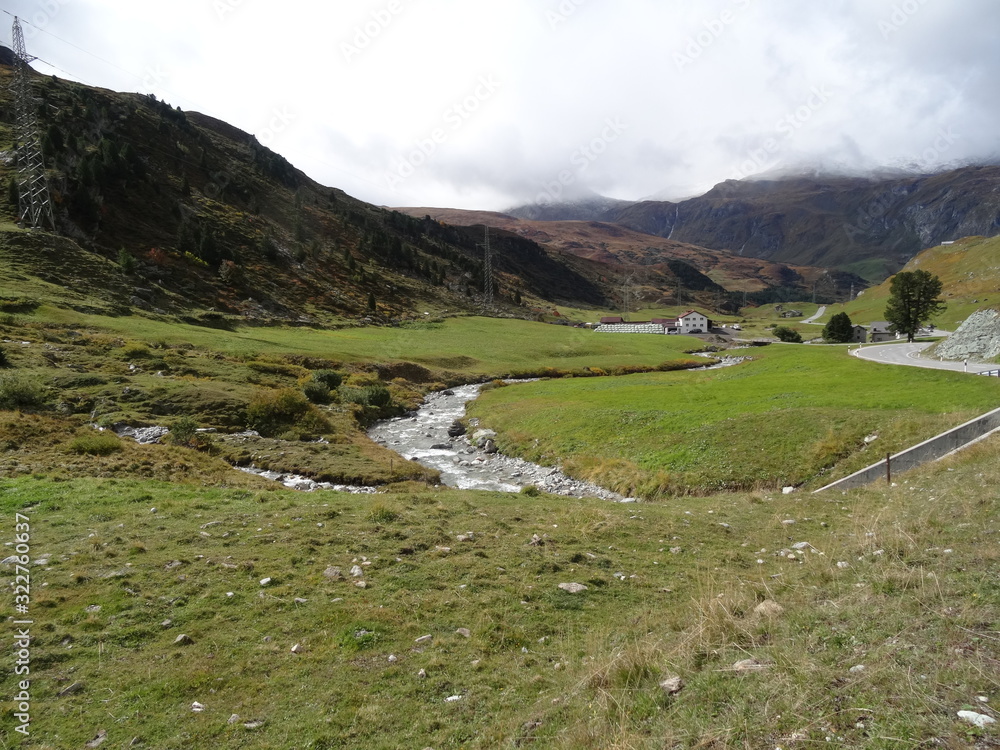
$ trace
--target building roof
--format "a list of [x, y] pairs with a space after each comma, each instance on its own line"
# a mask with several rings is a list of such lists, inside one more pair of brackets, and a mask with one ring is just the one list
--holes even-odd
[[886, 321], [873, 321], [870, 325], [871, 332], [876, 333], [885, 333], [889, 332], [892, 324]]
[[600, 318], [600, 324], [615, 324], [624, 322], [622, 316], [608, 316]]

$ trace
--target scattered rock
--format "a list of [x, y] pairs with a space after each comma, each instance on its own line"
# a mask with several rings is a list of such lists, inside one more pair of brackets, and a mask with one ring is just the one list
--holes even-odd
[[102, 607], [99, 605], [90, 605], [86, 607], [86, 611], [90, 613], [97, 613], [101, 611]]
[[672, 695], [680, 692], [684, 686], [683, 680], [678, 676], [671, 676], [660, 682], [659, 687], [665, 692]]
[[995, 719], [987, 715], [972, 711], [963, 710], [957, 712], [958, 717], [980, 728], [984, 728], [989, 725], [996, 723]]
[[423, 668], [418, 671], [417, 676], [418, 678], [423, 679], [427, 677], [427, 673], [426, 672]]
[[849, 670], [850, 673], [859, 673], [865, 670], [866, 666], [862, 664], [852, 666]]
[[91, 741], [87, 742], [85, 746], [88, 748], [96, 748], [100, 746], [107, 738], [107, 734], [106, 730], [100, 729], [97, 734]]
[[737, 672], [760, 671], [768, 668], [772, 664], [761, 662], [753, 658], [737, 661], [732, 665], [732, 669]]
[[205, 706], [199, 702], [196, 701], [191, 704], [191, 710], [194, 712], [201, 712], [205, 710]]
[[265, 587], [271, 584], [272, 582], [272, 578], [270, 577], [266, 577], [262, 579], [261, 578], [260, 582], [260, 586]]
[[494, 454], [498, 452], [497, 445], [493, 439], [488, 439], [483, 442], [482, 449], [486, 454]]
[[323, 575], [327, 578], [334, 580], [342, 580], [344, 577], [340, 568], [334, 566], [330, 566], [324, 571]]
[[394, 654], [390, 654], [386, 660], [390, 663], [396, 663], [398, 660], [398, 656], [397, 658]]
[[466, 638], [471, 638], [471, 631], [467, 628], [461, 627], [456, 630], [456, 634], [460, 635]]
[[796, 520], [792, 519], [787, 519], [782, 521], [781, 520], [781, 524], [785, 526], [794, 525]]
[[352, 577], [359, 578], [364, 576], [364, 572], [362, 568], [357, 565], [353, 565], [350, 570], [350, 574]]
[[459, 542], [463, 542], [472, 541], [474, 538], [474, 533], [470, 531], [465, 534], [458, 534], [455, 539]]
[[433, 635], [428, 634], [419, 637], [415, 639], [415, 643], [422, 644], [431, 642], [433, 639]]
[[293, 654], [298, 654], [302, 653], [304, 649], [300, 643], [296, 643], [290, 649]]
[[572, 594], [578, 593], [588, 590], [587, 586], [579, 583], [571, 582], [557, 584], [558, 588]]
[[251, 730], [257, 729], [261, 727], [265, 724], [264, 720], [251, 720], [243, 724], [244, 728]]
[[545, 542], [538, 534], [533, 534], [533, 535], [528, 545], [535, 546], [543, 546]]
[[776, 602], [768, 599], [761, 602], [755, 607], [753, 611], [755, 616], [766, 618], [773, 618], [779, 616], [784, 612], [784, 608]]
[[234, 713], [229, 718], [227, 722], [227, 724], [231, 725], [239, 722], [240, 721], [240, 717], [239, 715]]
[[785, 495], [791, 494], [795, 492], [796, 488], [793, 486], [787, 486], [782, 488], [782, 493]]
[[180, 634], [175, 638], [174, 645], [191, 645], [195, 642], [191, 637], [186, 634]]
[[444, 702], [455, 702], [461, 700], [463, 696], [459, 695], [453, 695], [446, 698]]
[[84, 689], [84, 683], [80, 681], [77, 681], [57, 693], [57, 697], [62, 697], [80, 692]]
[[368, 584], [366, 581], [360, 580], [362, 581], [357, 581], [353, 584], [358, 588], [363, 589], [367, 588]]
[[166, 619], [160, 623], [161, 627], [166, 628], [168, 628], [172, 626], [172, 620], [168, 619]]

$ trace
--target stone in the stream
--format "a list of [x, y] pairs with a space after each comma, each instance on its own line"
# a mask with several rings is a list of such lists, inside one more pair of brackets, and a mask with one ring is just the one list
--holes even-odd
[[467, 432], [466, 428], [460, 421], [456, 420], [448, 429], [447, 434], [451, 437], [458, 437], [463, 435]]
[[497, 453], [498, 449], [494, 440], [492, 439], [488, 439], [483, 442], [482, 448], [485, 453], [489, 454], [493, 454]]

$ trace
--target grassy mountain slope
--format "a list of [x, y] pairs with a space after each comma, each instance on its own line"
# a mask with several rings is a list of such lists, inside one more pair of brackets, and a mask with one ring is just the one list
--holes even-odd
[[[51, 260], [61, 268], [82, 264], [97, 272], [112, 260], [124, 270], [123, 286], [144, 290], [115, 301], [146, 312], [201, 309], [261, 320], [329, 322], [371, 314], [397, 318], [421, 310], [473, 310], [480, 304], [483, 280], [481, 234], [376, 208], [318, 184], [245, 132], [197, 112], [185, 113], [151, 97], [107, 91], [36, 75], [32, 85], [42, 104], [42, 126], [58, 232], [71, 243], [53, 239]], [[497, 300], [516, 315], [515, 293], [526, 299], [602, 304], [607, 293], [598, 266], [561, 262], [527, 239], [499, 232], [496, 241]], [[12, 70], [0, 65], [0, 145], [12, 148], [11, 109], [7, 84]], [[13, 164], [0, 164], [0, 177], [9, 187], [6, 201], [0, 201], [0, 218], [14, 219], [17, 189], [11, 183]], [[8, 223], [0, 243], [15, 255], [26, 240], [7, 234], [17, 229]], [[28, 269], [32, 253], [23, 253], [18, 262], [35, 276], [57, 273], [48, 268]]]
[[[399, 208], [402, 212], [417, 216], [428, 215], [442, 222], [458, 225], [483, 224], [500, 228], [516, 233], [550, 249], [613, 264], [625, 264], [664, 271], [663, 285], [669, 288], [672, 273], [675, 281], [678, 275], [669, 264], [679, 261], [702, 273], [722, 288], [733, 291], [759, 291], [774, 287], [806, 290], [826, 272], [820, 268], [788, 265], [706, 248], [626, 228], [619, 224], [599, 221], [553, 220], [533, 220], [494, 212], [423, 208]], [[852, 281], [860, 285], [864, 283], [861, 279], [844, 274], [834, 274], [833, 279], [838, 288], [849, 287]]]
[[[940, 245], [921, 252], [907, 263], [902, 270], [926, 270], [940, 278], [943, 285], [942, 299], [947, 303], [947, 309], [933, 320], [936, 325], [944, 330], [955, 330], [961, 322], [978, 309], [1000, 303], [1000, 238], [966, 237], [948, 245]], [[824, 321], [837, 312], [846, 311], [854, 322], [867, 323], [873, 320], [884, 320], [884, 310], [889, 297], [890, 279], [866, 290], [850, 303], [828, 307]]]

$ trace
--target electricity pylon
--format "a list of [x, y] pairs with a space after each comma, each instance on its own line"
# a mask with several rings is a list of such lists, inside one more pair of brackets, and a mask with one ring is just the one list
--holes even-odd
[[24, 38], [19, 20], [15, 15], [12, 32], [15, 56], [12, 88], [15, 104], [15, 133], [19, 145], [17, 157], [17, 181], [19, 193], [19, 209], [18, 222], [26, 227], [55, 229], [55, 225], [43, 158], [36, 114], [38, 102], [32, 95], [29, 63], [37, 58], [27, 56]]

